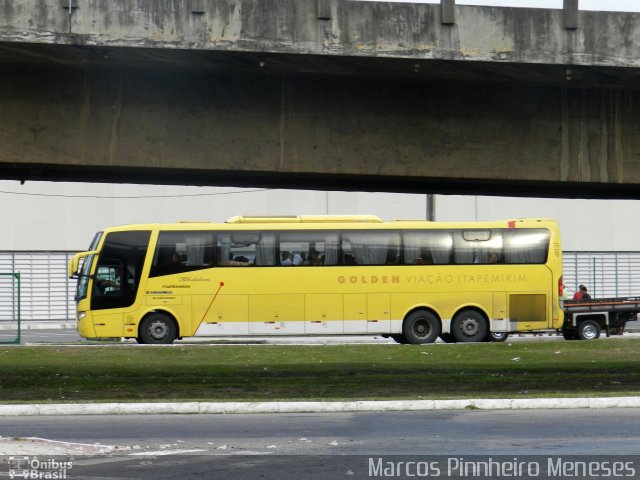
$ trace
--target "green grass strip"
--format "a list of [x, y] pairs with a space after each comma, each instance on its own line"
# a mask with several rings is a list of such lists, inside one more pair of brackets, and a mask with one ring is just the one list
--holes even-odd
[[0, 348], [0, 403], [123, 401], [219, 401], [439, 399], [464, 398], [514, 398], [640, 395], [640, 339], [618, 339], [594, 341], [517, 341], [498, 344], [364, 345], [317, 345], [313, 346], [271, 345], [178, 345], [164, 347], [121, 345], [75, 346], [8, 346]]

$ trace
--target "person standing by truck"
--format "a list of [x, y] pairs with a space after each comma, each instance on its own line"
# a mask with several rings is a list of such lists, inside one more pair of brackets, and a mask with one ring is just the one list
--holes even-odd
[[574, 293], [573, 300], [579, 300], [590, 299], [591, 297], [586, 286], [584, 285], [579, 285], [579, 290]]

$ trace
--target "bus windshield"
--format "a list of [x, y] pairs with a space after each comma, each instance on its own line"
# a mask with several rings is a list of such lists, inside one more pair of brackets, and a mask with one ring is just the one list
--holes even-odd
[[[90, 273], [93, 261], [94, 255], [90, 255], [85, 258], [78, 276], [78, 280], [75, 298], [76, 301], [86, 298], [87, 294]], [[89, 247], [89, 251], [92, 251], [96, 249], [102, 236], [102, 232], [97, 232], [94, 236]]]
[[83, 263], [79, 274], [75, 299], [77, 301], [86, 298], [87, 294], [88, 286], [92, 264], [93, 263], [94, 255], [90, 255], [86, 257]]

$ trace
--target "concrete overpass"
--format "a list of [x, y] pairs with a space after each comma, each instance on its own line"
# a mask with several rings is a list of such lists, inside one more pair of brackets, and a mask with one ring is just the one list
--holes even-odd
[[335, 0], [0, 0], [0, 178], [288, 187], [444, 193], [479, 193], [554, 196], [640, 198], [640, 14], [577, 11], [577, 0], [568, 0], [566, 10], [461, 6], [445, 0], [440, 4], [412, 4]]

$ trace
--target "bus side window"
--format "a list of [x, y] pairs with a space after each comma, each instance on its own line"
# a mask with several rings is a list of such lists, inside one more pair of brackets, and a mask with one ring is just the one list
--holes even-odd
[[549, 249], [550, 233], [547, 229], [524, 229], [520, 230], [514, 229], [503, 230], [504, 244], [504, 262], [510, 264], [543, 264], [547, 259]]
[[179, 273], [213, 267], [214, 254], [213, 233], [205, 231], [161, 231], [159, 235], [149, 276], [154, 277]]
[[460, 264], [494, 264], [500, 262], [503, 245], [502, 233], [498, 230], [462, 230], [464, 231], [454, 233], [454, 253], [455, 263]]
[[429, 265], [433, 264], [444, 265], [451, 263], [451, 259], [453, 247], [452, 232], [445, 230], [428, 230], [426, 231], [413, 231], [403, 232], [403, 248], [402, 257], [405, 264], [410, 264]]
[[400, 236], [398, 232], [378, 231], [373, 231], [369, 232], [345, 232], [342, 236], [342, 241], [343, 261], [345, 265], [394, 265], [399, 263], [400, 259]]

